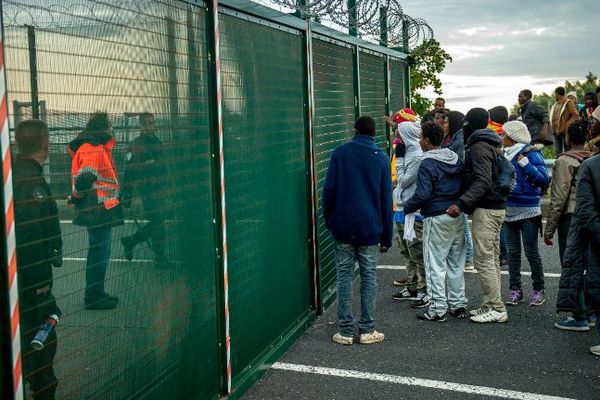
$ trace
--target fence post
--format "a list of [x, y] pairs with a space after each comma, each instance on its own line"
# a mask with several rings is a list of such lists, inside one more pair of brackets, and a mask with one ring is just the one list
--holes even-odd
[[37, 60], [36, 41], [35, 30], [34, 26], [27, 25], [28, 48], [30, 72], [30, 85], [31, 95], [32, 117], [34, 119], [40, 119], [39, 104], [38, 74], [37, 67]]
[[356, 0], [347, 0], [348, 16], [348, 25], [349, 23], [348, 29], [349, 35], [356, 37], [358, 36], [357, 22], [358, 18], [356, 4]]
[[355, 118], [359, 118], [361, 114], [360, 95], [361, 95], [360, 84], [360, 49], [358, 45], [354, 45], [353, 48], [353, 64], [354, 82], [355, 104]]
[[[21, 354], [19, 312], [19, 305], [16, 252], [15, 225], [13, 202], [12, 171], [8, 117], [8, 104], [4, 50], [4, 21], [0, 19], [2, 26], [0, 40], [0, 93], [1, 97], [0, 108], [0, 145], [2, 153], [2, 164], [3, 192], [2, 192], [4, 236], [1, 246], [2, 265], [4, 270], [0, 282], [0, 291], [2, 295], [0, 302], [3, 306], [8, 305], [8, 309], [4, 306], [0, 311], [2, 326], [11, 329], [2, 329], [1, 340], [3, 346], [7, 345], [10, 339], [11, 348], [3, 347], [2, 352], [3, 358], [0, 362], [10, 365], [6, 372], [3, 364], [3, 393], [9, 395], [5, 398], [23, 399], [23, 387]], [[0, 3], [0, 15], [2, 15], [2, 8]], [[10, 379], [4, 380], [5, 376]]]
[[[390, 66], [390, 60], [389, 55], [384, 55], [384, 68], [385, 92], [385, 110], [387, 116], [389, 116], [391, 112], [390, 107], [390, 78], [391, 80], [390, 71], [391, 71]], [[391, 132], [390, 128], [386, 122], [385, 126], [388, 145], [388, 153], [391, 154], [392, 146]], [[391, 111], [394, 112], [397, 110]]]
[[223, 117], [220, 47], [219, 4], [218, 0], [210, 0], [207, 4], [207, 40], [210, 98], [210, 119], [213, 185], [213, 202], [221, 206], [214, 209], [215, 236], [218, 242], [215, 250], [217, 255], [217, 268], [221, 268], [217, 273], [217, 293], [221, 295], [217, 302], [220, 306], [220, 324], [219, 331], [220, 341], [219, 345], [222, 350], [220, 353], [221, 369], [225, 378], [221, 390], [226, 394], [231, 394], [232, 385], [231, 344], [229, 317], [228, 264], [226, 209], [226, 196], [223, 127]]

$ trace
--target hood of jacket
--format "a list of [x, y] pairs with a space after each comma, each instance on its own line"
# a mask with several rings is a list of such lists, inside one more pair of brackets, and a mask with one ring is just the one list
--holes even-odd
[[502, 137], [492, 130], [487, 128], [483, 129], [477, 130], [469, 137], [466, 146], [470, 146], [478, 142], [484, 142], [489, 144], [495, 147], [501, 147], [502, 143]]
[[581, 162], [582, 162], [586, 159], [592, 156], [594, 153], [591, 152], [587, 150], [570, 150], [563, 153], [563, 154], [574, 158]]
[[83, 131], [73, 140], [69, 143], [68, 148], [75, 154], [81, 146], [85, 144], [90, 144], [94, 146], [104, 145], [114, 139], [112, 136], [106, 133], [95, 133]]
[[438, 149], [431, 150], [424, 153], [422, 158], [423, 160], [430, 159], [436, 160], [450, 165], [457, 165], [459, 160], [458, 155], [453, 151], [447, 148], [440, 148]]
[[419, 143], [420, 135], [420, 127], [416, 123], [410, 122], [403, 122], [398, 125], [398, 131], [402, 140], [406, 147], [406, 152], [405, 159], [409, 160], [415, 157], [418, 157], [422, 155], [422, 151]]

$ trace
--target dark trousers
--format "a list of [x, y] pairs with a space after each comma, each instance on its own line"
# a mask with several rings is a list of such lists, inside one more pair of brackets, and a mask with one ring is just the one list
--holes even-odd
[[[565, 250], [567, 245], [567, 241], [572, 215], [571, 213], [561, 215], [557, 229], [558, 241], [559, 249], [559, 253], [561, 264], [563, 263]], [[588, 315], [587, 308], [585, 304], [585, 300], [584, 291], [582, 290], [579, 296], [579, 303], [580, 307], [577, 311], [573, 313], [573, 318], [579, 321], [586, 320]]]
[[504, 224], [503, 223], [500, 233], [500, 260], [508, 260], [508, 249], [506, 235]]
[[508, 248], [509, 258], [509, 266], [510, 286], [511, 290], [521, 289], [521, 242], [522, 240], [525, 254], [530, 266], [534, 290], [544, 290], [544, 276], [542, 262], [539, 251], [538, 240], [541, 227], [541, 217], [537, 217], [517, 221], [504, 223]]
[[150, 239], [152, 244], [152, 250], [155, 256], [156, 261], [161, 261], [165, 260], [165, 245], [166, 237], [164, 223], [163, 219], [155, 215], [148, 215], [148, 222], [143, 226], [138, 226], [138, 230], [133, 235], [129, 237], [134, 246]]
[[34, 349], [30, 344], [38, 331], [50, 314], [54, 313], [56, 309], [56, 304], [52, 295], [45, 296], [27, 295], [30, 296], [36, 296], [41, 302], [33, 300], [22, 302], [21, 323], [22, 340], [23, 374], [25, 380], [29, 385], [32, 394], [31, 398], [35, 400], [51, 400], [55, 399], [55, 393], [58, 382], [53, 366], [57, 345], [57, 338], [55, 328], [51, 331], [45, 343], [44, 349], [39, 351]]
[[104, 286], [107, 268], [110, 261], [112, 236], [112, 227], [94, 227], [88, 229], [88, 249], [86, 265], [86, 279], [85, 302], [90, 303], [95, 301], [106, 295]]

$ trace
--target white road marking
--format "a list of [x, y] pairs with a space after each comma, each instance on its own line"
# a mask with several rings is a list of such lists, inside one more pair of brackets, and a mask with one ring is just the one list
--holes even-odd
[[[60, 223], [63, 224], [71, 224], [74, 222], [71, 220], [60, 220]], [[126, 224], [134, 224], [135, 222], [135, 220], [124, 220], [123, 222]], [[146, 220], [140, 220], [136, 221], [141, 224], [142, 223], [147, 223], [150, 221]]]
[[[406, 266], [402, 265], [380, 265], [376, 268], [378, 269], [385, 270], [406, 270]], [[560, 278], [561, 275], [557, 273], [544, 273], [544, 277], [553, 278]], [[521, 275], [527, 276], [531, 276], [531, 272], [525, 271], [521, 271]], [[479, 273], [475, 270], [468, 270], [470, 271], [465, 271], [465, 273], [470, 273], [475, 274]], [[510, 273], [507, 271], [501, 271], [502, 276], [503, 275], [507, 275]]]
[[[117, 262], [121, 262], [142, 263], [153, 263], [154, 261], [155, 260], [147, 259], [133, 259], [130, 261], [126, 259], [110, 259], [110, 261]], [[73, 261], [84, 262], [88, 260], [84, 257], [63, 257], [63, 261]]]
[[273, 364], [272, 369], [337, 377], [358, 379], [412, 386], [416, 386], [484, 396], [498, 397], [508, 399], [533, 400], [574, 400], [569, 398], [525, 392], [473, 385], [442, 381], [412, 377], [408, 377], [385, 374], [372, 373], [360, 371], [321, 367], [277, 362]]

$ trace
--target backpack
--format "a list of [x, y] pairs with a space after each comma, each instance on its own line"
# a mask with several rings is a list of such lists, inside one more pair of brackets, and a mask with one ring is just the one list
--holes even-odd
[[496, 158], [497, 164], [497, 176], [495, 190], [503, 196], [507, 196], [516, 186], [516, 172], [514, 167], [510, 161], [506, 159], [503, 154], [499, 153]]

